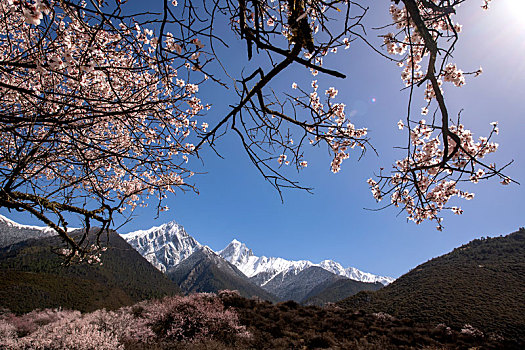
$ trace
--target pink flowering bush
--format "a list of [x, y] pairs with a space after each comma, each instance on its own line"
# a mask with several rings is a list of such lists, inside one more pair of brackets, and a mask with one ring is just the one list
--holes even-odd
[[74, 311], [57, 309], [45, 309], [43, 310], [35, 310], [19, 316], [9, 313], [5, 313], [0, 316], [0, 319], [14, 326], [18, 336], [24, 336], [34, 332], [40, 327], [57, 321], [64, 318], [73, 318], [81, 316], [78, 311]]
[[237, 314], [232, 310], [225, 310], [224, 306], [219, 298], [213, 294], [200, 293], [187, 296], [182, 296], [168, 297], [160, 301], [151, 302], [146, 305], [143, 315], [148, 319], [148, 324], [157, 336], [171, 340], [189, 342], [196, 342], [211, 338], [216, 338], [226, 342], [232, 342], [239, 335], [245, 335], [245, 328], [238, 325], [238, 321]]
[[[90, 314], [84, 315], [77, 311], [63, 312], [62, 311], [44, 310], [43, 312], [32, 312], [28, 314], [11, 318], [15, 328], [17, 324], [25, 330], [33, 330], [27, 335], [20, 338], [11, 337], [2, 339], [0, 345], [5, 346], [11, 349], [55, 349], [59, 350], [74, 349], [80, 350], [101, 349], [109, 350], [116, 349], [123, 349], [118, 340], [117, 335], [106, 331], [101, 326], [101, 324], [94, 321]], [[54, 319], [54, 321], [45, 324], [38, 327], [39, 320], [42, 320], [42, 313], [46, 316], [50, 316], [47, 321]]]
[[7, 348], [13, 347], [16, 343], [16, 326], [6, 321], [7, 320], [0, 319], [0, 346]]
[[469, 324], [465, 324], [460, 331], [460, 333], [468, 335], [475, 337], [481, 337], [483, 336], [483, 332]]
[[222, 343], [233, 344], [236, 340], [248, 337], [245, 327], [239, 325], [237, 314], [233, 310], [225, 308], [220, 298], [213, 294], [193, 294], [188, 296], [167, 297], [161, 300], [143, 302], [131, 307], [125, 307], [115, 311], [98, 310], [94, 312], [83, 314], [77, 311], [50, 310], [37, 310], [18, 316], [6, 313], [0, 317], [0, 347], [14, 350], [31, 349], [86, 350], [103, 350], [122, 349], [139, 344], [148, 347], [157, 343], [170, 344], [198, 343], [216, 339]]

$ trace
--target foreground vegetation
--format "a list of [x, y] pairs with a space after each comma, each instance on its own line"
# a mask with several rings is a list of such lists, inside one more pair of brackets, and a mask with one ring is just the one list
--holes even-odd
[[512, 348], [513, 344], [499, 337], [487, 336], [467, 324], [461, 329], [452, 329], [444, 325], [428, 325], [418, 324], [408, 319], [398, 319], [386, 314], [369, 314], [362, 312], [352, 312], [333, 306], [322, 308], [315, 306], [302, 306], [292, 301], [277, 304], [241, 297], [235, 292], [223, 291], [218, 294], [194, 294], [187, 296], [167, 297], [161, 300], [146, 301], [114, 311], [99, 310], [83, 314], [78, 311], [60, 310], [38, 310], [18, 316], [6, 311], [0, 315], [0, 348], [14, 349], [76, 349], [80, 350], [129, 349], [316, 349], [321, 348], [344, 349], [463, 349], [475, 347], [491, 349]]

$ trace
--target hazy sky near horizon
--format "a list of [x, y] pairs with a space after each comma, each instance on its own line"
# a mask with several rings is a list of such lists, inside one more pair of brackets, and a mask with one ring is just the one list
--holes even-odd
[[[339, 89], [338, 101], [345, 103], [356, 127], [368, 127], [370, 139], [380, 156], [369, 151], [359, 162], [357, 152], [343, 163], [341, 173], [330, 173], [330, 158], [324, 148], [307, 152], [308, 167], [294, 176], [303, 186], [313, 187], [313, 194], [297, 190], [284, 191], [282, 204], [278, 193], [262, 178], [244, 153], [235, 134], [227, 135], [217, 146], [224, 160], [209, 152], [203, 153], [205, 174], [196, 176], [195, 181], [200, 193], [178, 193], [165, 202], [171, 209], [156, 219], [153, 206], [135, 211], [136, 218], [119, 230], [123, 233], [151, 227], [175, 220], [200, 242], [216, 250], [222, 249], [234, 238], [244, 242], [256, 255], [277, 256], [289, 259], [306, 259], [315, 262], [328, 259], [372, 273], [397, 277], [425, 261], [445, 253], [475, 238], [512, 233], [525, 224], [525, 150], [523, 138], [525, 133], [525, 24], [522, 0], [494, 0], [489, 11], [481, 11], [481, 0], [470, 0], [458, 9], [457, 21], [464, 26], [453, 58], [463, 71], [474, 71], [483, 66], [483, 74], [476, 78], [468, 76], [466, 85], [460, 88], [446, 86], [445, 94], [451, 116], [462, 110], [462, 121], [476, 136], [488, 136], [491, 121], [499, 121], [500, 134], [492, 140], [500, 144], [500, 148], [489, 160], [500, 165], [515, 160], [506, 173], [523, 185], [503, 186], [496, 180], [483, 181], [477, 185], [466, 184], [464, 188], [475, 193], [474, 201], [457, 199], [452, 203], [465, 209], [463, 215], [444, 214], [444, 232], [437, 231], [433, 222], [416, 225], [406, 220], [406, 215], [393, 208], [377, 211], [365, 210], [378, 208], [365, 181], [382, 167], [388, 169], [395, 160], [403, 157], [404, 152], [393, 147], [406, 144], [406, 133], [397, 129], [396, 123], [406, 115], [408, 96], [400, 78], [401, 69], [358, 42], [352, 43], [351, 48], [326, 60], [325, 66], [339, 70], [348, 75], [346, 80], [338, 80], [318, 76], [321, 92], [333, 85]], [[207, 93], [214, 105], [208, 117], [210, 126], [228, 112], [229, 92], [219, 89], [212, 91], [203, 86], [201, 98], [207, 102]], [[271, 87], [276, 90], [289, 89], [294, 81], [305, 86], [313, 79], [307, 69], [290, 68]], [[388, 23], [388, 1], [379, 3], [369, 0], [370, 12], [366, 23], [370, 27], [377, 27]], [[1, 208], [0, 213], [23, 224], [40, 224], [36, 220], [22, 213], [10, 213]], [[227, 54], [231, 54], [231, 64], [235, 64], [238, 55], [245, 55], [244, 45], [232, 45]], [[416, 109], [424, 106], [422, 90], [415, 92], [414, 105]], [[386, 32], [370, 30], [368, 34], [373, 41]]]

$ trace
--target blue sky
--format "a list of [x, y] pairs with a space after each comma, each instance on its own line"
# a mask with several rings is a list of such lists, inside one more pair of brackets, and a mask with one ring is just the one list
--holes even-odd
[[[463, 29], [455, 54], [455, 61], [464, 71], [474, 71], [482, 65], [484, 73], [478, 78], [467, 77], [467, 84], [460, 88], [447, 87], [445, 91], [450, 113], [455, 116], [462, 108], [462, 122], [478, 136], [487, 136], [491, 121], [499, 121], [500, 133], [494, 140], [500, 144], [499, 151], [489, 159], [500, 164], [514, 160], [507, 173], [523, 185], [502, 186], [495, 179], [464, 187], [477, 195], [473, 201], [458, 200], [454, 202], [465, 210], [462, 216], [445, 213], [444, 232], [437, 231], [433, 223], [416, 224], [406, 222], [406, 215], [390, 208], [380, 211], [370, 211], [363, 208], [378, 209], [365, 181], [382, 167], [389, 169], [393, 161], [402, 157], [402, 152], [392, 147], [406, 144], [406, 135], [397, 129], [396, 123], [406, 115], [407, 93], [403, 91], [399, 68], [357, 42], [351, 48], [326, 61], [325, 65], [348, 74], [347, 80], [333, 80], [318, 76], [322, 90], [334, 85], [339, 89], [338, 101], [347, 104], [347, 111], [356, 111], [351, 121], [359, 127], [368, 127], [371, 140], [380, 155], [369, 152], [358, 162], [356, 153], [344, 162], [340, 174], [330, 173], [330, 159], [325, 149], [315, 149], [307, 153], [308, 167], [294, 178], [300, 180], [302, 185], [314, 187], [314, 194], [296, 190], [284, 191], [284, 204], [276, 192], [260, 175], [243, 152], [235, 135], [228, 135], [219, 143], [218, 148], [224, 159], [217, 158], [212, 152], [203, 152], [205, 174], [194, 179], [201, 194], [185, 193], [168, 198], [167, 204], [172, 209], [156, 219], [153, 208], [138, 210], [136, 218], [121, 229], [123, 233], [175, 220], [200, 242], [217, 250], [223, 248], [234, 238], [244, 242], [258, 255], [278, 256], [290, 259], [306, 259], [317, 262], [328, 258], [372, 273], [397, 277], [423, 262], [447, 252], [475, 238], [511, 233], [525, 224], [525, 157], [522, 137], [525, 133], [525, 22], [518, 18], [518, 0], [494, 0], [490, 12], [480, 10], [481, 0], [472, 0], [459, 8], [457, 18]], [[229, 91], [203, 88], [202, 93], [209, 94], [213, 107], [207, 118], [211, 126], [229, 111], [225, 102], [234, 102]], [[306, 69], [290, 69], [271, 86], [276, 90], [289, 89], [293, 80], [304, 85], [313, 78]], [[371, 8], [368, 25], [379, 26], [388, 22], [388, 2], [369, 1]], [[234, 44], [226, 53], [229, 63], [235, 65], [245, 46]], [[0, 212], [21, 223], [38, 224], [35, 220], [23, 214], [8, 214], [3, 208]], [[414, 105], [417, 109], [424, 106], [422, 92], [416, 92]], [[373, 40], [383, 32], [369, 31], [369, 37]]]

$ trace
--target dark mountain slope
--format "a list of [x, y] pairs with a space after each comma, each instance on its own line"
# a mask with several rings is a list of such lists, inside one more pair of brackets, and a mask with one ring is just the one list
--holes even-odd
[[378, 282], [374, 283], [369, 283], [357, 281], [345, 278], [339, 278], [332, 280], [328, 280], [315, 288], [307, 295], [303, 299], [302, 303], [306, 305], [316, 305], [321, 306], [330, 303], [336, 302], [349, 297], [363, 291], [375, 291], [381, 289], [384, 285]]
[[50, 228], [46, 227], [39, 227], [35, 226], [23, 225], [17, 223], [2, 215], [0, 215], [0, 248], [5, 247], [29, 239], [34, 238], [34, 239], [53, 236], [58, 233]]
[[504, 237], [481, 239], [477, 239], [447, 254], [424, 263], [398, 279], [390, 285], [376, 292], [362, 292], [339, 303], [341, 307], [376, 312], [382, 311], [400, 317], [408, 317], [420, 322], [443, 323], [449, 326], [458, 327], [469, 324], [485, 332], [493, 332], [514, 339], [525, 345], [525, 229], [521, 228], [519, 231]]
[[62, 276], [55, 274], [30, 272], [11, 270], [0, 270], [0, 308], [7, 308], [16, 313], [21, 313], [36, 309], [55, 308], [60, 307], [68, 309], [78, 309], [84, 311], [91, 311], [102, 308], [111, 309], [116, 309], [124, 305], [133, 304], [133, 300], [120, 288], [112, 288], [95, 281], [71, 276]]
[[224, 289], [237, 290], [242, 296], [250, 298], [255, 296], [265, 300], [276, 301], [275, 297], [258, 286], [250, 282], [246, 276], [233, 265], [222, 258], [205, 246], [200, 248], [187, 258], [167, 271], [167, 276], [179, 285], [186, 292], [217, 292]]
[[262, 288], [278, 297], [280, 301], [293, 300], [297, 302], [301, 302], [318, 286], [326, 282], [331, 282], [339, 279], [344, 278], [317, 266], [312, 266], [297, 273], [297, 274], [281, 272], [265, 284]]
[[61, 265], [62, 260], [51, 250], [62, 245], [59, 237], [53, 237], [28, 240], [0, 249], [0, 270], [4, 278], [1, 284], [0, 295], [0, 307], [5, 307], [17, 312], [27, 312], [36, 307], [64, 307], [77, 309], [81, 311], [89, 311], [104, 307], [110, 309], [134, 303], [144, 299], [160, 297], [180, 293], [180, 288], [168, 279], [148, 262], [116, 233], [111, 232], [108, 237], [102, 237], [102, 245], [109, 247], [102, 255], [103, 265], [75, 265], [67, 267]]

